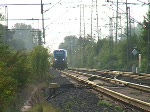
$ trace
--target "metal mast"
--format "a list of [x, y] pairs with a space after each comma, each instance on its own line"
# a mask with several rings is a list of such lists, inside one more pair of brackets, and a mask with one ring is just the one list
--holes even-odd
[[[150, 4], [149, 4], [148, 17], [148, 43], [147, 48], [148, 46], [148, 72], [150, 72], [150, 14], [149, 16], [150, 12]], [[148, 3], [150, 3], [150, 0], [148, 0]]]
[[43, 4], [42, 0], [41, 1], [41, 8], [42, 20], [42, 25], [43, 33], [44, 43], [45, 45], [45, 34], [44, 23], [44, 19], [43, 8]]
[[97, 22], [97, 28], [98, 38], [98, 42], [99, 40], [99, 27], [98, 18], [99, 20], [98, 15], [98, 4], [97, 0], [96, 1], [96, 10]]
[[81, 36], [81, 23], [82, 25], [81, 20], [81, 3], [80, 6], [80, 38]]
[[85, 26], [84, 13], [84, 4], [80, 4], [80, 37], [84, 36], [85, 34]]
[[129, 39], [128, 26], [129, 28], [128, 21], [128, 11], [127, 0], [126, 1], [126, 14], [127, 26], [126, 28], [127, 32], [126, 30], [127, 42], [127, 68], [128, 70], [129, 58]]
[[115, 43], [117, 43], [118, 31], [118, 0], [117, 0], [117, 4], [116, 17], [116, 32]]
[[85, 57], [86, 55], [85, 52], [86, 54], [85, 49], [86, 42], [85, 39], [85, 14], [84, 10], [85, 12], [84, 5], [83, 3], [83, 19], [84, 31], [84, 35], [83, 48], [83, 64], [85, 67], [86, 64], [86, 62]]
[[91, 13], [91, 39], [93, 36], [92, 37], [93, 34], [93, 30], [92, 32], [93, 28], [93, 0], [92, 0]]
[[6, 23], [5, 36], [5, 41], [7, 45], [8, 37], [8, 8], [9, 7], [5, 6], [5, 19]]

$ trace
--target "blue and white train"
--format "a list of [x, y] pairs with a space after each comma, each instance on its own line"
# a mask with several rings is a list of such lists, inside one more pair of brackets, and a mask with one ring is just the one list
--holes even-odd
[[57, 49], [59, 50], [54, 50], [53, 53], [53, 58], [54, 56], [53, 63], [53, 68], [58, 69], [65, 70], [63, 69], [67, 68], [67, 51], [64, 49]]

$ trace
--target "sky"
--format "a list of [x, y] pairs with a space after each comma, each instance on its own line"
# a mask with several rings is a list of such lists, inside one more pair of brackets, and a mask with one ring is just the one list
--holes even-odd
[[[108, 0], [112, 2], [109, 2], [109, 3], [104, 0], [97, 0], [98, 4], [98, 10], [96, 10], [96, 0], [93, 0], [93, 7], [92, 9], [92, 0], [43, 0], [44, 17], [45, 19], [44, 23], [45, 29], [45, 37], [46, 43], [45, 45], [49, 47], [53, 50], [53, 49], [57, 49], [59, 44], [63, 41], [65, 36], [74, 35], [78, 37], [83, 36], [84, 32], [84, 27], [85, 29], [85, 34], [91, 34], [91, 8], [92, 10], [93, 8], [92, 16], [92, 34], [96, 41], [98, 34], [101, 36], [106, 37], [110, 34], [110, 28], [109, 26], [110, 22], [110, 17], [114, 23], [117, 20], [115, 19], [116, 15], [116, 2], [117, 0]], [[41, 5], [40, 7], [41, 0], [0, 0], [0, 12], [1, 12], [5, 15], [5, 11], [6, 7], [2, 4], [7, 4], [8, 15], [8, 26], [11, 30], [15, 23], [23, 23], [32, 25], [33, 28], [38, 29], [42, 29], [42, 21], [40, 20], [35, 20], [38, 19], [42, 19], [41, 10]], [[145, 15], [146, 14], [148, 9], [148, 5], [143, 5], [144, 3], [148, 3], [148, 0], [132, 0], [132, 2], [128, 0], [128, 3], [138, 3], [136, 4], [138, 5], [128, 4], [128, 7], [130, 7], [130, 12], [131, 17], [135, 19], [137, 21], [142, 22], [143, 20], [143, 15]], [[119, 5], [120, 19], [118, 19], [118, 27], [125, 27], [126, 20], [125, 11], [126, 9], [125, 4], [122, 4], [127, 0], [118, 0], [120, 2]], [[13, 4], [40, 4], [38, 5], [11, 5]], [[134, 26], [138, 23], [134, 22], [133, 24]], [[98, 25], [97, 22], [97, 13], [98, 15]], [[3, 24], [7, 24], [6, 22], [3, 22]], [[83, 11], [84, 13], [84, 19], [83, 16]], [[19, 20], [20, 19], [25, 19], [23, 20]], [[84, 4], [84, 9], [83, 7]]]

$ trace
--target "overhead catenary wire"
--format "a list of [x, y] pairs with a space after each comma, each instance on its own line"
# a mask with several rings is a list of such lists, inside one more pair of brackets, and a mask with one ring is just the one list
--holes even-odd
[[[11, 21], [16, 21], [14, 20], [19, 21], [17, 20], [21, 21], [20, 20], [22, 21], [27, 20], [34, 20], [32, 21], [43, 20], [38, 18], [34, 18], [28, 19], [30, 18], [26, 19], [21, 19], [14, 18], [10, 19], [5, 19]], [[44, 20], [50, 20], [50, 18], [44, 18]], [[4, 21], [6, 20], [2, 20], [0, 21]]]
[[[131, 20], [135, 20], [133, 21], [135, 22], [144, 27], [145, 27], [143, 23], [140, 22], [131, 16], [130, 15]], [[124, 10], [119, 7], [118, 6], [119, 10], [120, 10], [124, 13], [126, 13]], [[114, 6], [115, 4], [115, 6], [117, 5], [112, 2]]]
[[[15, 6], [26, 5], [24, 6], [28, 5], [32, 5], [35, 6], [39, 5], [40, 6], [42, 4], [21, 4], [17, 3], [19, 4], [0, 4], [0, 6]], [[52, 3], [45, 3], [42, 5], [50, 5]]]
[[[127, 4], [130, 5], [148, 5], [150, 3], [147, 3], [140, 1], [141, 2], [144, 4], [131, 2], [130, 3], [128, 2]], [[126, 3], [127, 2], [119, 2], [118, 1], [119, 5], [125, 5]], [[118, 2], [111, 1], [109, 2], [113, 3], [117, 3]], [[137, 0], [137, 1], [138, 1], [139, 0]]]
[[136, 0], [139, 2], [143, 3], [143, 5], [147, 4], [149, 4], [140, 0]]
[[59, 1], [52, 6], [48, 9], [44, 11], [44, 13], [48, 11], [61, 2], [63, 0], [61, 0]]
[[[59, 1], [57, 0], [58, 2], [54, 3], [53, 6], [52, 3], [45, 3], [43, 5], [52, 5], [52, 6], [48, 9], [47, 10], [44, 10], [44, 13], [49, 11], [50, 12], [50, 11], [53, 13], [55, 12], [50, 10], [50, 9], [53, 9], [54, 7], [57, 6], [57, 4], [61, 3], [61, 6], [64, 3], [64, 1], [60, 0]], [[49, 25], [48, 27], [46, 26], [45, 28], [48, 28], [51, 24], [56, 23], [58, 21], [59, 22], [59, 21], [62, 21], [65, 20], [66, 21], [65, 19], [61, 20], [61, 17], [58, 17], [58, 18], [52, 18], [52, 16], [50, 15], [51, 16], [51, 20], [53, 21]], [[88, 5], [86, 4], [85, 7], [88, 7]], [[66, 3], [72, 3], [72, 1]], [[10, 5], [16, 5], [16, 4], [10, 4]], [[34, 5], [40, 5], [40, 4], [34, 4]], [[97, 6], [101, 6], [101, 5], [97, 5]], [[66, 14], [62, 16], [66, 16]], [[28, 4], [25, 4], [25, 5], [28, 5]], [[32, 4], [29, 4], [29, 5], [32, 5]], [[19, 4], [17, 4], [18, 6]], [[66, 22], [65, 24], [67, 24]], [[95, 21], [92, 21], [95, 22]], [[70, 10], [69, 11], [70, 12]], [[114, 10], [114, 11], [116, 11]], [[85, 1], [86, 1], [86, 0]], [[83, 1], [82, 1], [83, 2]], [[62, 3], [61, 2], [62, 2]], [[121, 3], [120, 3], [121, 4]], [[23, 4], [22, 4], [23, 5]], [[89, 6], [90, 6], [90, 5]], [[48, 6], [49, 7], [49, 6]], [[93, 6], [94, 7], [94, 6]], [[73, 7], [72, 7], [73, 8]], [[120, 10], [120, 9], [119, 9]], [[99, 11], [100, 11], [100, 10]], [[99, 12], [100, 13], [100, 12]], [[86, 15], [85, 15], [86, 16]], [[66, 17], [67, 18], [67, 17]], [[68, 19], [67, 19], [68, 20]], [[86, 21], [87, 22], [87, 21]], [[68, 22], [69, 23], [69, 22]], [[99, 24], [100, 25], [100, 24]], [[94, 29], [93, 30], [94, 30]]]

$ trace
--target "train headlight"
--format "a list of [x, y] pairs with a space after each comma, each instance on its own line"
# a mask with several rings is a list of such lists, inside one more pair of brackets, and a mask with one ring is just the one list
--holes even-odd
[[61, 59], [64, 61], [66, 59]]
[[54, 60], [57, 61], [56, 57]]

